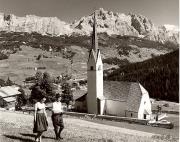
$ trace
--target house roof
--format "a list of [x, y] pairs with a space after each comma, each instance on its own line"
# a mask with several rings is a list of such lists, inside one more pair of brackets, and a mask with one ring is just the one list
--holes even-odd
[[6, 98], [2, 98], [7, 102], [12, 102], [16, 101], [16, 97], [8, 97]]
[[12, 96], [17, 95], [22, 93], [18, 91], [18, 87], [14, 86], [4, 86], [6, 87], [1, 87], [0, 90], [0, 96], [3, 98]]

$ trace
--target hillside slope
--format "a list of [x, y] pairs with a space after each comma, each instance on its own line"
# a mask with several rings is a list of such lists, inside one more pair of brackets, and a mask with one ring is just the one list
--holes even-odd
[[142, 62], [131, 64], [126, 66], [122, 66], [118, 69], [107, 75], [106, 79], [109, 80], [128, 81], [132, 81], [139, 82], [146, 88], [149, 93], [150, 97], [158, 99], [166, 100], [175, 102], [179, 102], [179, 50], [176, 50], [176, 51], [150, 59]]
[[[78, 36], [74, 35], [70, 36], [62, 36], [54, 37], [35, 33], [13, 32], [9, 33], [5, 32], [0, 32], [0, 52], [1, 56], [0, 61], [1, 65], [0, 66], [1, 73], [0, 74], [0, 78], [6, 80], [9, 76], [13, 81], [17, 81], [21, 84], [24, 79], [34, 74], [35, 72], [34, 68], [40, 68], [43, 72], [47, 71], [56, 76], [59, 76], [62, 72], [72, 74], [74, 78], [86, 78], [86, 65], [88, 57], [88, 52], [91, 48], [91, 37], [87, 36]], [[104, 70], [114, 67], [117, 68], [118, 66], [125, 65], [136, 62], [140, 62], [157, 56], [171, 52], [177, 49], [179, 47], [175, 44], [171, 43], [161, 43], [145, 39], [132, 36], [110, 36], [104, 33], [100, 33], [102, 34], [98, 34], [99, 40], [99, 48], [100, 48], [104, 65]], [[38, 56], [41, 57], [40, 60], [36, 60]]]
[[[122, 61], [126, 60], [129, 62], [137, 62], [145, 60], [153, 57], [159, 55], [167, 53], [172, 51], [178, 49], [178, 45], [173, 43], [168, 42], [164, 43], [157, 42], [145, 39], [132, 36], [119, 36], [121, 35], [115, 36], [110, 36], [104, 33], [100, 33], [102, 34], [98, 34], [99, 44], [103, 58], [103, 59], [112, 58], [117, 58]], [[78, 46], [80, 50], [80, 48], [85, 48], [88, 50], [92, 49], [91, 48], [91, 37], [87, 36], [74, 36], [76, 35], [68, 36], [62, 36], [54, 37], [43, 35], [37, 33], [33, 33], [29, 34], [29, 33], [16, 32], [8, 33], [4, 32], [0, 32], [0, 49], [1, 53], [15, 53], [21, 45], [26, 45], [30, 46], [34, 48], [40, 48], [43, 50], [47, 50], [48, 52], [51, 47], [53, 52], [63, 52], [64, 48], [69, 48], [69, 50], [68, 51], [72, 53], [73, 48], [68, 47], [74, 46]]]

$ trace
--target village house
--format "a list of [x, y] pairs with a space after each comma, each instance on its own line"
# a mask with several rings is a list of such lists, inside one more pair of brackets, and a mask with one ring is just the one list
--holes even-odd
[[19, 93], [20, 94], [22, 93], [18, 91], [19, 87], [15, 86], [3, 86], [5, 87], [0, 87], [0, 102], [1, 106], [3, 106], [7, 105], [8, 108], [15, 108], [16, 97]]
[[101, 57], [100, 49], [98, 47], [98, 40], [96, 28], [96, 22], [95, 13], [94, 15], [94, 21], [92, 37], [92, 48], [89, 53], [89, 56], [87, 64], [87, 83], [88, 87], [86, 92], [81, 91], [77, 92], [74, 92], [75, 106], [75, 110], [81, 112], [85, 112], [93, 114], [108, 115], [114, 115], [124, 117], [129, 117], [141, 119], [150, 119], [152, 113], [151, 108], [151, 104], [148, 92], [147, 91], [140, 83], [136, 82], [127, 82], [107, 81], [103, 81], [103, 65]]

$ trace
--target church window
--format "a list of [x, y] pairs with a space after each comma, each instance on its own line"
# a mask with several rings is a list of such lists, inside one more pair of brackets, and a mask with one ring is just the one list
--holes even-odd
[[98, 68], [98, 70], [101, 70], [101, 65], [99, 65]]
[[131, 114], [131, 118], [133, 116], [132, 112]]
[[93, 66], [92, 67], [91, 65], [90, 70], [93, 70]]
[[144, 114], [144, 119], [146, 119], [146, 114]]

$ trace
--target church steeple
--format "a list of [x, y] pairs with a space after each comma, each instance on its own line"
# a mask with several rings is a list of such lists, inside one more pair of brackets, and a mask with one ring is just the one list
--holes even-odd
[[92, 48], [89, 53], [89, 58], [87, 64], [87, 81], [88, 87], [87, 104], [87, 109], [88, 113], [99, 114], [103, 114], [103, 110], [104, 106], [101, 104], [101, 100], [99, 100], [103, 98], [103, 65], [101, 57], [100, 50], [98, 47], [98, 40], [96, 26], [96, 12], [94, 12], [93, 20], [94, 20], [92, 36]]
[[98, 49], [98, 37], [97, 36], [96, 23], [97, 25], [96, 20], [96, 12], [94, 12], [94, 16], [93, 19], [94, 21], [92, 35], [92, 50], [93, 48], [96, 53]]

